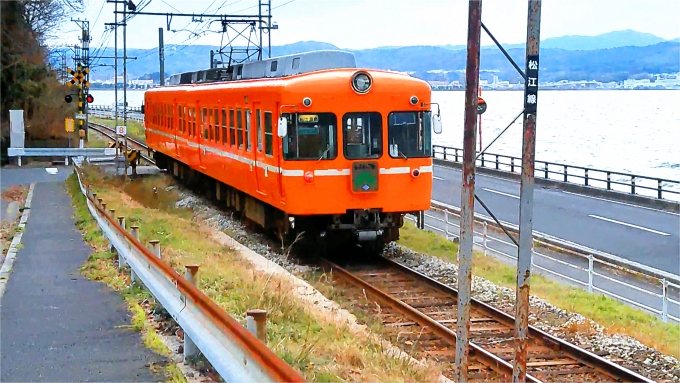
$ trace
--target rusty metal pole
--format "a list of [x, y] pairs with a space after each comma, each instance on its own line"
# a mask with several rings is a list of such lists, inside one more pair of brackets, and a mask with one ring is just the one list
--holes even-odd
[[[183, 351], [184, 363], [189, 363], [192, 358], [194, 358], [198, 355], [200, 350], [198, 348], [186, 332], [183, 332], [183, 345], [184, 349]], [[197, 273], [199, 269], [199, 265], [185, 265], [185, 279], [192, 284], [197, 287], [199, 286]]]
[[532, 261], [532, 234], [535, 148], [537, 103], [539, 60], [540, 20], [541, 0], [528, 0], [528, 14], [526, 56], [526, 75], [524, 99], [525, 108], [523, 128], [522, 171], [520, 191], [519, 232], [519, 242], [517, 271], [515, 345], [515, 355], [513, 367], [513, 382], [525, 382], [527, 373], [526, 367], [527, 357], [530, 280]]
[[460, 239], [458, 259], [459, 266], [458, 275], [458, 299], [457, 322], [456, 354], [455, 358], [456, 368], [456, 382], [466, 382], [468, 377], [468, 366], [470, 315], [471, 273], [473, 242], [475, 172], [476, 135], [478, 92], [480, 60], [480, 44], [482, 0], [469, 0], [469, 9], [466, 76], [464, 131], [463, 162], [461, 204]]

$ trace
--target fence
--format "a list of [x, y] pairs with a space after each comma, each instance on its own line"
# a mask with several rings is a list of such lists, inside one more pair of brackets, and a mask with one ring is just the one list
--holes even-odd
[[[565, 249], [565, 255], [559, 257], [552, 255], [538, 246], [533, 247], [532, 267], [546, 274], [556, 277], [592, 292], [598, 292], [657, 315], [666, 323], [670, 320], [680, 323], [680, 316], [672, 315], [680, 310], [669, 310], [669, 305], [680, 307], [680, 301], [677, 297], [680, 289], [677, 279], [662, 278], [631, 270], [609, 260], [591, 253], [582, 255]], [[499, 256], [517, 262], [517, 246], [502, 235], [495, 236], [489, 235], [489, 226], [496, 228], [485, 220], [476, 218], [474, 228], [475, 244], [482, 252], [484, 256], [491, 255]], [[460, 228], [460, 215], [444, 207], [441, 211], [444, 217], [437, 217], [433, 211], [424, 213], [424, 218], [441, 223], [439, 227], [420, 219], [421, 226], [440, 233], [450, 240], [456, 240], [460, 235], [451, 228]], [[657, 305], [652, 306], [652, 300], [657, 300]], [[542, 243], [534, 239], [535, 243]]]
[[117, 253], [120, 266], [130, 265], [131, 280], [135, 283], [142, 283], [162, 305], [181, 327], [185, 335], [184, 342], [185, 361], [188, 356], [195, 356], [199, 349], [225, 381], [254, 382], [272, 381], [289, 382], [303, 382], [304, 380], [295, 370], [272, 351], [253, 332], [262, 335], [263, 326], [253, 326], [254, 322], [262, 322], [262, 312], [249, 312], [248, 331], [197, 288], [196, 275], [199, 266], [187, 265], [186, 277], [182, 277], [170, 266], [162, 261], [160, 244], [159, 240], [151, 240], [147, 249], [139, 240], [139, 226], [130, 226], [131, 232], [125, 231], [125, 217], [115, 217], [115, 209], [108, 210], [105, 202], [83, 184], [80, 169], [76, 166], [74, 170], [78, 176], [81, 192], [86, 196], [88, 209]]
[[[536, 160], [534, 177], [577, 184], [592, 187], [661, 199], [674, 200], [680, 199], [680, 181], [638, 175], [627, 173], [568, 165]], [[482, 153], [477, 160], [477, 166], [487, 168], [519, 174], [521, 173], [521, 158], [491, 153]], [[453, 147], [433, 145], [433, 157], [454, 162], [462, 162], [462, 149]]]
[[[113, 119], [115, 115], [115, 111], [113, 107], [109, 106], [97, 105], [89, 106], [88, 111], [89, 115], [95, 117], [109, 119]], [[141, 113], [141, 107], [127, 107], [127, 119], [142, 123], [144, 123], [144, 114]], [[123, 111], [122, 107], [118, 107], [118, 117], [119, 119], [123, 118]]]

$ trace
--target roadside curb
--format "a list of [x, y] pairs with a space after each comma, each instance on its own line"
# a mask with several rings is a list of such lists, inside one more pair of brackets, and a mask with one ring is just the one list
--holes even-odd
[[[3, 297], [9, 277], [11, 273], [13, 264], [17, 254], [20, 249], [17, 248], [21, 241], [24, 231], [22, 230], [15, 234], [9, 247], [3, 264], [0, 270], [0, 299]], [[30, 212], [34, 189], [36, 184], [31, 182], [24, 209], [21, 213], [20, 221], [17, 227], [22, 229], [25, 228]]]

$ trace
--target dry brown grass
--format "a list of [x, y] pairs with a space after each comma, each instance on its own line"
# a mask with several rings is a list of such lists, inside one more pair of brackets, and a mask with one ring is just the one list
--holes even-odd
[[[167, 177], [150, 177], [126, 183], [89, 171], [87, 177], [100, 197], [119, 215], [126, 216], [127, 225], [140, 225], [140, 239], [145, 242], [152, 239], [160, 239], [162, 247], [163, 259], [179, 272], [183, 273], [183, 264], [200, 264], [200, 288], [232, 316], [245, 325], [245, 312], [256, 307], [268, 311], [267, 345], [280, 357], [299, 371], [310, 381], [435, 381], [440, 376], [435, 366], [416, 366], [408, 360], [396, 358], [385, 351], [379, 339], [372, 335], [359, 336], [346, 326], [326, 321], [293, 295], [293, 287], [288, 282], [258, 270], [233, 251], [210, 239], [213, 229], [204, 226], [194, 220], [192, 212], [174, 208], [174, 203], [178, 198]], [[151, 191], [156, 186], [157, 194]]]

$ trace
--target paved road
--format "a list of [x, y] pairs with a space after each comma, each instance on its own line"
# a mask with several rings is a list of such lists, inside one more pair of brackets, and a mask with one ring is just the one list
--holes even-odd
[[[534, 230], [612, 254], [680, 276], [680, 215], [673, 213], [585, 196], [577, 195], [570, 192], [536, 186], [534, 197]], [[519, 224], [519, 182], [481, 174], [476, 174], [476, 193], [499, 219], [514, 224]], [[459, 169], [435, 166], [434, 171], [435, 176], [432, 199], [460, 207], [461, 180], [462, 176]], [[474, 211], [488, 216], [487, 212], [476, 202]]]
[[151, 373], [149, 363], [164, 363], [164, 358], [156, 355], [143, 347], [140, 334], [129, 328], [130, 321], [126, 306], [120, 295], [99, 282], [91, 281], [81, 275], [79, 268], [91, 253], [75, 226], [70, 199], [62, 182], [69, 173], [65, 167], [55, 175], [45, 176], [44, 169], [1, 169], [3, 185], [10, 182], [24, 184], [39, 180], [35, 188], [31, 212], [22, 241], [24, 247], [19, 250], [5, 293], [1, 300], [0, 337], [2, 352], [0, 363], [0, 381], [159, 381], [164, 377]]

